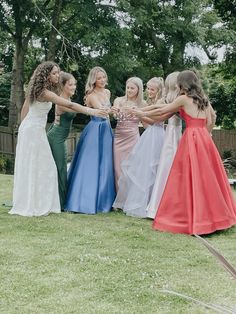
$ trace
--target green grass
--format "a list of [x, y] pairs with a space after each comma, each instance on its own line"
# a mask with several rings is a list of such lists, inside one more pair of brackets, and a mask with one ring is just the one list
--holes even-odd
[[[151, 230], [151, 220], [128, 217], [121, 213], [114, 212], [92, 216], [65, 213], [33, 218], [14, 216], [8, 214], [9, 207], [1, 205], [11, 203], [12, 183], [12, 176], [0, 175], [0, 277], [1, 281], [0, 290], [0, 313], [14, 314], [51, 313], [56, 314], [79, 313], [184, 313], [216, 313], [197, 304], [179, 297], [162, 293], [162, 289], [172, 290], [189, 296], [204, 302], [224, 305], [236, 309], [236, 282], [195, 237], [183, 235], [174, 235]], [[236, 227], [230, 229], [207, 236], [206, 239], [226, 257], [236, 267]]]

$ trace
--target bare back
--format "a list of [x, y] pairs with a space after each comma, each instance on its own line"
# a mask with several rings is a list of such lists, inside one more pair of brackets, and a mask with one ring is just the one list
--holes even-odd
[[183, 103], [183, 108], [186, 113], [194, 118], [207, 118], [207, 110], [199, 110], [197, 104], [194, 103], [192, 98], [189, 97], [184, 95], [183, 97], [182, 95]]
[[211, 105], [210, 104], [203, 110], [199, 110], [197, 104], [194, 103], [192, 98], [189, 97], [185, 95], [183, 96], [179, 96], [182, 97], [183, 105], [182, 107], [187, 114], [194, 118], [197, 118], [202, 119], [202, 118], [206, 119], [206, 124], [209, 131], [211, 132], [211, 131], [215, 124], [216, 119], [216, 115]]

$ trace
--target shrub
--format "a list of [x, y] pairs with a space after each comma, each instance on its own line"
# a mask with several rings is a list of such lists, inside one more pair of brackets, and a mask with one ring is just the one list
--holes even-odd
[[8, 155], [4, 154], [0, 154], [0, 173], [7, 174], [13, 174], [14, 172], [14, 158]]

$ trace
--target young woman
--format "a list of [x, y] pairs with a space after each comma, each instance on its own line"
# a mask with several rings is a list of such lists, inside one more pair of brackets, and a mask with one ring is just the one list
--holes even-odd
[[[145, 122], [149, 125], [143, 133], [131, 152], [127, 159], [123, 161], [121, 168], [122, 172], [119, 181], [119, 186], [117, 196], [113, 205], [113, 207], [122, 209], [128, 215], [142, 218], [146, 217], [146, 208], [148, 204], [154, 183], [157, 170], [159, 166], [159, 161], [165, 134], [163, 122], [156, 122], [150, 119], [151, 120]], [[162, 78], [154, 77], [147, 82], [147, 90], [148, 98], [147, 102], [149, 105], [163, 103], [164, 89], [164, 83]]]
[[[160, 158], [158, 169], [157, 171], [154, 185], [149, 203], [146, 209], [146, 216], [150, 218], [154, 219], [160, 202], [173, 161], [178, 145], [180, 139], [182, 135], [182, 122], [180, 117], [176, 114], [168, 119], [168, 124], [166, 130], [163, 147]], [[173, 72], [166, 77], [165, 84], [165, 103], [171, 103], [178, 96], [179, 90], [177, 83], [177, 77], [180, 72]]]
[[55, 92], [58, 86], [59, 74], [60, 70], [57, 64], [48, 60], [38, 66], [30, 80], [27, 92], [27, 96], [21, 112], [22, 122], [19, 129], [15, 163], [13, 198], [13, 207], [9, 214], [16, 214], [24, 216], [37, 216], [46, 215], [52, 212], [59, 213], [60, 211], [57, 176], [57, 170], [47, 138], [45, 128], [47, 120], [47, 115], [53, 103], [55, 103], [59, 106], [63, 106], [77, 112], [88, 114], [95, 114], [99, 116], [106, 116], [105, 110], [95, 110], [87, 108], [58, 96]]
[[176, 233], [197, 234], [207, 234], [219, 230], [226, 229], [236, 224], [236, 208], [231, 189], [219, 154], [209, 133], [214, 125], [215, 114], [209, 102], [202, 89], [199, 79], [193, 71], [182, 71], [177, 78], [177, 83], [180, 90], [180, 96], [174, 101], [167, 105], [149, 112], [150, 116], [179, 111], [186, 124], [186, 128], [180, 141], [166, 185], [153, 225], [154, 229]]
[[93, 214], [110, 211], [115, 197], [115, 190], [113, 164], [113, 135], [109, 119], [108, 113], [110, 109], [110, 91], [105, 88], [107, 83], [107, 75], [104, 69], [100, 67], [94, 67], [89, 73], [85, 89], [85, 102], [88, 107], [97, 108], [104, 108], [107, 112], [107, 118], [96, 118], [92, 117], [90, 121], [83, 131], [78, 144], [69, 170], [68, 181], [68, 193], [65, 207], [65, 211], [78, 213]]
[[[67, 157], [66, 140], [70, 132], [73, 118], [75, 117], [76, 113], [71, 111], [69, 108], [58, 106], [56, 104], [55, 111], [55, 121], [49, 129], [47, 133], [48, 139], [57, 168], [59, 193], [61, 210], [63, 210], [66, 197], [67, 189]], [[60, 96], [68, 100], [74, 95], [76, 88], [76, 80], [72, 74], [61, 71], [59, 76]]]
[[137, 77], [132, 77], [127, 80], [126, 85], [126, 92], [125, 96], [119, 97], [115, 99], [114, 104], [112, 110], [114, 116], [117, 120], [117, 123], [114, 134], [114, 166], [115, 174], [116, 190], [118, 190], [118, 182], [120, 177], [121, 171], [121, 163], [127, 158], [140, 136], [138, 126], [140, 119], [127, 113], [126, 110], [133, 107], [142, 108], [145, 104], [143, 97], [143, 84], [141, 79]]

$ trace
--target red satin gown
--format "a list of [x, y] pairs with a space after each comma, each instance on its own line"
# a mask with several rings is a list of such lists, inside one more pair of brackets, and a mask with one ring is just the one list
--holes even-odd
[[162, 231], [166, 231], [174, 233], [197, 234], [207, 234], [219, 230], [228, 228], [236, 224], [236, 206], [228, 180], [227, 176], [222, 163], [221, 158], [213, 141], [206, 127], [206, 119], [198, 118], [193, 118], [181, 109], [180, 113], [186, 123], [186, 128], [179, 144], [176, 154], [156, 216], [153, 223], [153, 228]]

